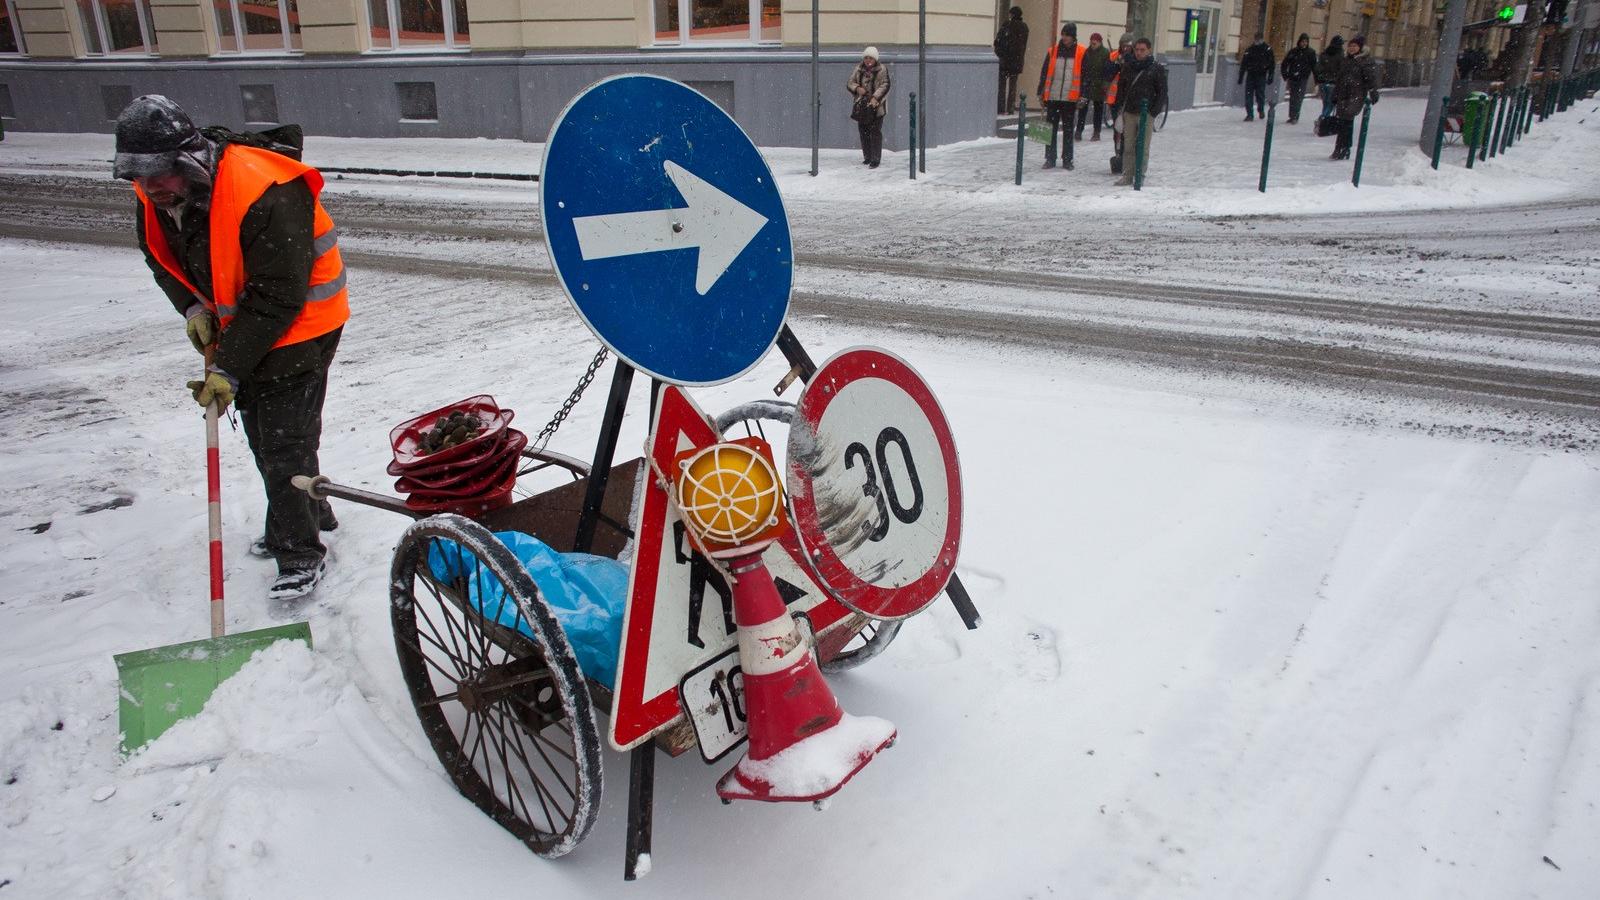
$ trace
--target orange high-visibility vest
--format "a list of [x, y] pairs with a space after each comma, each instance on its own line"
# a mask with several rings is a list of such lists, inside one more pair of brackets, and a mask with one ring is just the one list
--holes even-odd
[[142, 205], [145, 240], [152, 257], [215, 314], [224, 333], [234, 317], [247, 281], [239, 231], [245, 214], [270, 186], [303, 179], [311, 190], [314, 203], [312, 244], [314, 260], [304, 307], [273, 349], [320, 337], [340, 327], [349, 319], [346, 275], [337, 243], [337, 228], [318, 199], [324, 182], [320, 172], [279, 153], [241, 145], [228, 145], [218, 165], [209, 210], [210, 259], [213, 279], [209, 292], [200, 291], [192, 284], [170, 249], [157, 217], [159, 212], [136, 183], [134, 187]]
[[[1117, 76], [1112, 79], [1108, 87], [1106, 102], [1109, 105], [1114, 105], [1116, 101], [1120, 82], [1120, 69]], [[1113, 50], [1109, 55], [1110, 62], [1117, 62], [1120, 57], [1120, 50]]]
[[1055, 80], [1060, 42], [1051, 47], [1044, 91], [1041, 97], [1042, 103], [1063, 99], [1067, 102], [1076, 102], [1081, 97], [1081, 75], [1082, 61], [1087, 48], [1081, 44], [1076, 44], [1070, 73], [1063, 71], [1064, 98], [1055, 96]]

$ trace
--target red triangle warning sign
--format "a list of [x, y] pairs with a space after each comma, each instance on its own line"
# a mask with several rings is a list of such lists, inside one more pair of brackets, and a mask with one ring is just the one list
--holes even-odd
[[[669, 385], [662, 389], [649, 442], [649, 456], [654, 466], [645, 472], [610, 721], [610, 741], [617, 750], [628, 750], [677, 722], [683, 715], [677, 687], [686, 675], [737, 646], [730, 588], [720, 570], [694, 550], [666, 486], [655, 473], [667, 471], [677, 453], [716, 442], [722, 437], [682, 389]], [[791, 531], [764, 555], [764, 560], [791, 611], [804, 611], [818, 635], [847, 619], [850, 611], [828, 596], [800, 561], [802, 552]]]

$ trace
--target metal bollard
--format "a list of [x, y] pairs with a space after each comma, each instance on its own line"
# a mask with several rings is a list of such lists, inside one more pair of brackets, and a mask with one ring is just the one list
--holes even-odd
[[1270, 155], [1275, 121], [1276, 102], [1268, 109], [1259, 177], [1258, 191], [1264, 193], [1267, 185]]
[[916, 92], [910, 92], [909, 101], [909, 174], [910, 180], [915, 180], [917, 176], [917, 96]]
[[1490, 160], [1499, 155], [1499, 134], [1502, 128], [1506, 127], [1506, 91], [1501, 91], [1494, 102], [1494, 128], [1490, 132]]
[[1365, 102], [1363, 110], [1359, 138], [1355, 156], [1352, 177], [1352, 185], [1359, 188], [1360, 178], [1364, 155], [1364, 149], [1367, 138], [1371, 109], [1371, 102]]
[[1438, 170], [1441, 155], [1445, 131], [1445, 126], [1450, 98], [1447, 94], [1442, 100], [1439, 117], [1436, 128], [1436, 136], [1432, 156], [1431, 165], [1434, 170]]
[[1145, 164], [1145, 139], [1148, 132], [1149, 106], [1149, 100], [1142, 100], [1134, 154], [1135, 168], [1133, 180], [1133, 186], [1136, 191], [1142, 190]]
[[1531, 132], [1534, 109], [1534, 93], [1531, 84], [1527, 89], [1526, 101], [1524, 105], [1524, 113], [1522, 121], [1522, 130], [1519, 136], [1519, 140], [1527, 135]]
[[1026, 94], [1021, 94], [1019, 100], [1017, 123], [1017, 135], [1015, 185], [1022, 185], [1026, 134]]
[[1479, 108], [1474, 118], [1474, 128], [1470, 134], [1466, 133], [1465, 124], [1466, 116], [1463, 120], [1463, 140], [1467, 148], [1466, 169], [1473, 169], [1476, 158], [1479, 136], [1484, 129], [1481, 124], [1482, 108], [1481, 102], [1469, 97], [1468, 102]]

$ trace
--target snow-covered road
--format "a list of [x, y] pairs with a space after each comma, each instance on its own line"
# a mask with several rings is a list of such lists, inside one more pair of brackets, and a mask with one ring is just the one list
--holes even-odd
[[[908, 624], [885, 655], [833, 682], [847, 710], [894, 719], [901, 742], [839, 795], [829, 810], [718, 804], [710, 787], [721, 770], [688, 757], [658, 763], [654, 873], [631, 887], [620, 884], [627, 759], [608, 751], [601, 823], [574, 855], [540, 861], [458, 795], [432, 755], [400, 680], [389, 630], [387, 565], [403, 519], [345, 504], [322, 603], [310, 611], [316, 651], [279, 647], [226, 686], [207, 712], [126, 765], [117, 761], [113, 653], [198, 637], [204, 632], [202, 424], [182, 385], [197, 361], [131, 245], [125, 195], [43, 165], [83, 168], [107, 143], [11, 134], [0, 147], [0, 278], [1, 542], [0, 649], [0, 898], [454, 897], [483, 895], [717, 897], [760, 891], [777, 897], [1588, 898], [1600, 883], [1600, 559], [1600, 464], [1593, 413], [1347, 380], [1288, 379], [1264, 369], [1085, 347], [1090, 328], [1314, 342], [1328, 352], [1471, 362], [1595, 379], [1599, 118], [1553, 122], [1475, 178], [1511, 187], [1499, 208], [1378, 151], [1370, 191], [1306, 184], [1244, 217], [1242, 177], [1214, 163], [1207, 187], [1173, 188], [1166, 168], [1140, 198], [1069, 177], [1019, 190], [983, 175], [1009, 152], [997, 141], [940, 151], [977, 173], [911, 184], [837, 165], [815, 182], [800, 173], [801, 152], [776, 150], [802, 261], [793, 327], [818, 359], [852, 344], [880, 344], [908, 358], [935, 386], [961, 449], [968, 508], [960, 570], [986, 621], [969, 633], [944, 602]], [[556, 409], [598, 346], [551, 281], [526, 187], [348, 178], [330, 201], [348, 236], [354, 310], [329, 395], [323, 469], [341, 481], [387, 493], [388, 428], [418, 412], [489, 390], [533, 431]], [[231, 631], [271, 624], [261, 594], [271, 567], [244, 554], [264, 505], [242, 438], [224, 435], [224, 510]], [[769, 358], [743, 379], [694, 394], [709, 411], [769, 395], [785, 367]], [[1232, 133], [1232, 110], [1175, 114], [1155, 152]], [[603, 403], [591, 395], [556, 436], [553, 449], [588, 457]], [[625, 453], [644, 442], [642, 385], [621, 439]], [[1549, 163], [1536, 174], [1511, 174], [1519, 159]], [[396, 143], [372, 159], [419, 152]]]

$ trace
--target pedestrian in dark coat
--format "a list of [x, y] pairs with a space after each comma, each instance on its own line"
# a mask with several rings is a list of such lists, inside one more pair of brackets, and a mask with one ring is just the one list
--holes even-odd
[[1277, 59], [1260, 31], [1254, 35], [1254, 43], [1244, 52], [1241, 62], [1238, 82], [1246, 85], [1246, 121], [1253, 121], [1256, 115], [1265, 116], [1267, 87], [1272, 84]]
[[1338, 129], [1336, 145], [1331, 159], [1348, 159], [1352, 142], [1353, 120], [1363, 112], [1366, 103], [1377, 104], [1379, 97], [1380, 78], [1377, 63], [1364, 51], [1364, 38], [1356, 35], [1346, 45], [1346, 56], [1341, 65], [1334, 90], [1335, 110]]
[[1146, 121], [1141, 151], [1138, 138], [1142, 110], [1156, 115], [1167, 103], [1167, 73], [1165, 67], [1156, 61], [1152, 52], [1152, 42], [1147, 38], [1139, 38], [1133, 45], [1132, 58], [1119, 60], [1116, 114], [1120, 113], [1124, 144], [1122, 176], [1116, 185], [1133, 185], [1137, 163], [1143, 162], [1142, 169], [1148, 170], [1153, 123]]
[[1330, 40], [1327, 46], [1318, 59], [1315, 76], [1323, 106], [1318, 117], [1325, 118], [1333, 115], [1335, 107], [1333, 98], [1334, 86], [1345, 55], [1343, 36], [1335, 34]]
[[1281, 73], [1289, 92], [1289, 111], [1288, 124], [1295, 124], [1299, 118], [1309, 78], [1314, 74], [1318, 55], [1309, 45], [1309, 35], [1302, 32], [1297, 41], [1296, 46], [1287, 53], [1281, 65]]
[[863, 52], [862, 62], [856, 66], [846, 86], [853, 98], [852, 117], [857, 122], [865, 164], [876, 169], [881, 162], [882, 144], [882, 125], [886, 110], [886, 98], [891, 86], [888, 70], [879, 60], [879, 50], [874, 46], [868, 46]]
[[265, 537], [250, 548], [253, 555], [274, 557], [280, 569], [268, 599], [291, 600], [311, 594], [324, 574], [326, 551], [318, 533], [337, 527], [330, 508], [292, 486], [292, 476], [319, 474], [318, 454], [327, 376], [349, 308], [334, 224], [320, 204], [321, 174], [298, 162], [301, 135], [295, 125], [259, 135], [236, 134], [220, 128], [197, 129], [184, 111], [165, 96], [148, 95], [135, 99], [117, 118], [114, 176], [134, 182], [136, 190], [136, 235], [156, 282], [186, 321], [187, 335], [197, 351], [215, 350], [203, 380], [188, 384], [201, 407], [237, 405], [247, 440], [267, 491]]
[[994, 39], [994, 51], [999, 60], [1000, 79], [997, 100], [997, 114], [1016, 114], [1018, 79], [1024, 68], [1024, 59], [1030, 30], [1022, 18], [1023, 12], [1019, 6], [1011, 6], [1007, 23], [1001, 26]]
[[1081, 100], [1078, 110], [1076, 129], [1076, 139], [1082, 141], [1087, 120], [1092, 106], [1093, 120], [1092, 141], [1100, 140], [1107, 93], [1110, 53], [1100, 33], [1091, 33], [1089, 46], [1083, 58]]

